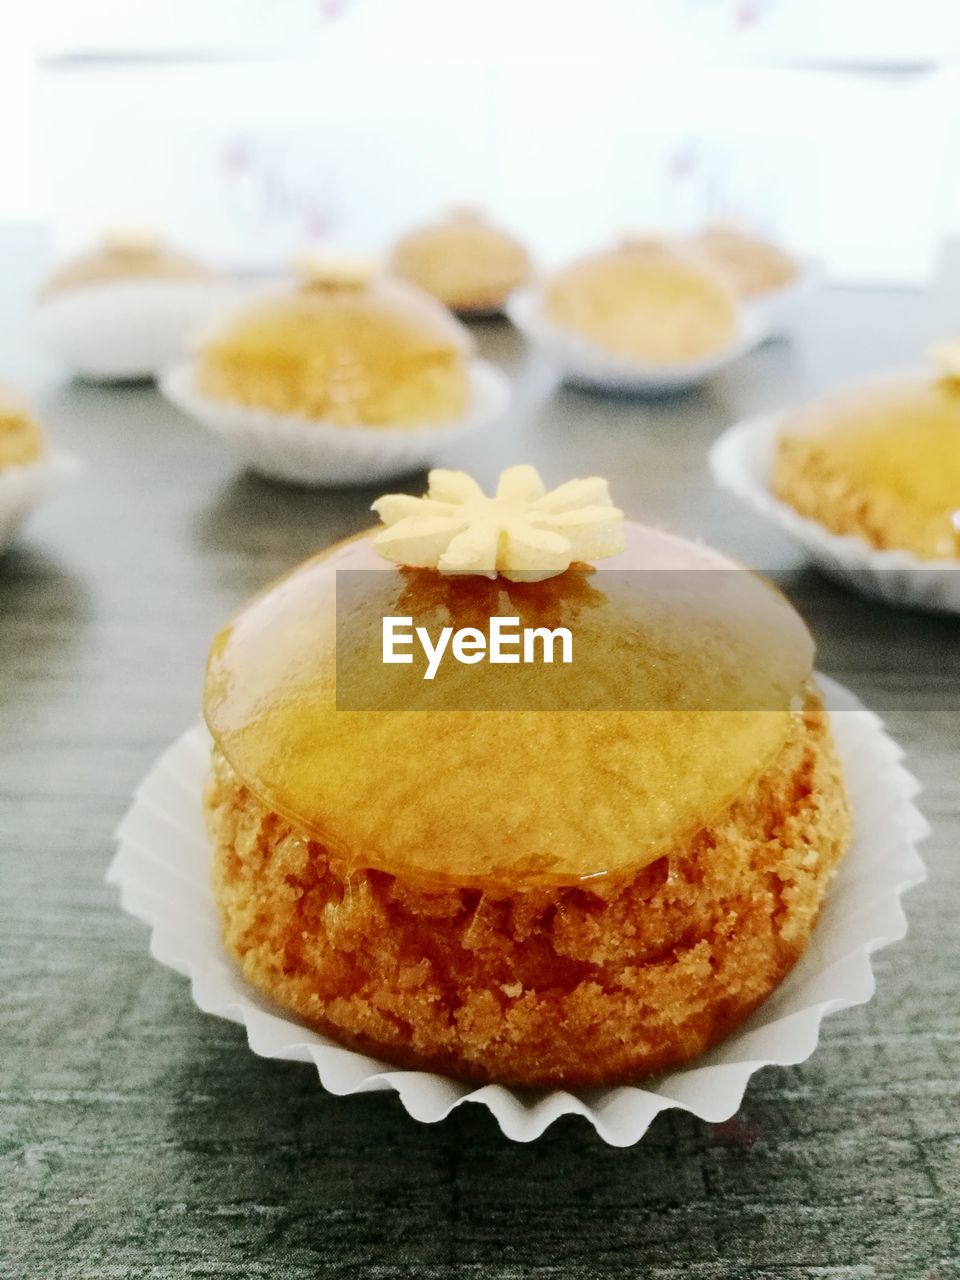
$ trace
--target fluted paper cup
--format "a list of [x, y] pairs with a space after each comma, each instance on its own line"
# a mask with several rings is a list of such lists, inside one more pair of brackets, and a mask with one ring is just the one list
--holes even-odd
[[912, 801], [919, 785], [901, 764], [901, 752], [876, 717], [840, 686], [821, 678], [839, 753], [845, 768], [854, 817], [853, 845], [832, 883], [810, 944], [786, 980], [745, 1024], [708, 1053], [689, 1065], [641, 1085], [583, 1090], [519, 1089], [493, 1084], [479, 1087], [431, 1072], [404, 1070], [341, 1046], [304, 1025], [250, 987], [222, 946], [210, 879], [211, 854], [202, 817], [202, 791], [209, 764], [210, 740], [202, 724], [190, 729], [156, 763], [141, 784], [118, 833], [118, 849], [107, 878], [119, 888], [124, 909], [151, 927], [150, 950], [155, 959], [189, 978], [193, 999], [200, 1009], [245, 1025], [250, 1048], [261, 1056], [314, 1062], [322, 1086], [336, 1095], [395, 1089], [407, 1111], [417, 1120], [435, 1123], [466, 1101], [487, 1106], [508, 1138], [530, 1142], [562, 1115], [582, 1115], [609, 1145], [626, 1146], [639, 1141], [658, 1112], [675, 1107], [714, 1123], [728, 1118], [737, 1111], [750, 1077], [764, 1065], [801, 1063], [815, 1050], [825, 1015], [868, 1001], [874, 992], [871, 954], [905, 936], [907, 925], [901, 904], [902, 893], [923, 880], [926, 872], [915, 847], [928, 827]]
[[727, 430], [712, 447], [709, 458], [711, 471], [716, 482], [804, 547], [814, 562], [827, 573], [864, 594], [893, 605], [960, 614], [960, 559], [923, 560], [906, 550], [874, 548], [859, 536], [835, 534], [818, 522], [804, 516], [772, 493], [771, 476], [776, 441], [787, 415], [781, 412], [745, 421]]
[[741, 309], [738, 331], [733, 341], [723, 350], [703, 359], [667, 364], [650, 364], [614, 354], [583, 337], [551, 322], [544, 312], [542, 291], [535, 287], [516, 291], [508, 301], [506, 309], [510, 320], [528, 339], [550, 355], [557, 364], [565, 381], [577, 385], [652, 395], [668, 393], [696, 386], [735, 362], [765, 338], [758, 314], [747, 308]]
[[444, 450], [500, 418], [510, 402], [509, 386], [503, 374], [487, 361], [474, 359], [469, 362], [470, 402], [463, 418], [444, 424], [405, 428], [337, 425], [292, 414], [282, 414], [210, 398], [197, 389], [194, 363], [182, 363], [164, 373], [160, 384], [163, 394], [182, 411], [231, 445], [251, 468], [268, 477], [305, 485], [338, 486], [379, 482], [428, 467], [441, 457]]
[[823, 268], [818, 262], [809, 261], [801, 264], [801, 269], [796, 277], [784, 286], [758, 295], [746, 301], [744, 305], [752, 315], [761, 335], [761, 342], [788, 336], [793, 326], [810, 300], [824, 284]]
[[243, 285], [218, 279], [132, 279], [85, 285], [58, 291], [37, 301], [32, 322], [39, 342], [74, 374], [96, 381], [128, 381], [155, 377], [165, 368], [183, 358], [195, 333], [208, 324], [221, 310], [234, 304], [243, 293]]
[[52, 453], [28, 464], [10, 466], [0, 469], [0, 553], [10, 544], [24, 519], [66, 481], [80, 472], [82, 464], [70, 454]]

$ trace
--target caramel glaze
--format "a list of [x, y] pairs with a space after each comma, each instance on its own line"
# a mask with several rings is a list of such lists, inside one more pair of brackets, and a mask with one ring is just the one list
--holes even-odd
[[879, 383], [825, 399], [795, 413], [784, 425], [774, 466], [773, 481], [777, 495], [838, 533], [857, 533], [879, 548], [904, 548], [926, 559], [960, 557], [960, 379], [900, 379]]
[[[799, 729], [798, 709], [810, 676], [814, 646], [802, 622], [782, 596], [746, 571], [704, 576], [686, 570], [735, 568], [726, 560], [658, 531], [627, 524], [627, 551], [609, 563], [616, 570], [653, 566], [682, 572], [634, 575], [578, 566], [542, 583], [516, 584], [384, 566], [365, 535], [313, 558], [254, 600], [214, 641], [207, 668], [204, 711], [212, 735], [234, 772], [264, 803], [309, 838], [320, 841], [344, 867], [382, 870], [423, 886], [526, 888], [637, 874], [684, 832], [694, 833], [715, 819], [765, 768]], [[491, 613], [519, 617], [523, 626], [567, 625], [575, 636], [572, 666], [462, 666], [450, 660], [431, 684], [414, 667], [385, 667], [379, 662], [380, 618], [387, 613], [413, 617], [434, 636], [442, 625], [483, 626]], [[337, 570], [369, 570], [369, 586], [341, 597], [339, 626], [335, 626]], [[371, 710], [337, 709], [337, 643], [342, 690]]]

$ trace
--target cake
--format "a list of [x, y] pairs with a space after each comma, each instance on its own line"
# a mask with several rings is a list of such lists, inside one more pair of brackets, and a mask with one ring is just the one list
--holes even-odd
[[443, 220], [411, 231], [398, 240], [392, 251], [390, 266], [394, 274], [425, 290], [456, 312], [492, 312], [500, 310], [510, 293], [531, 279], [533, 272], [531, 260], [524, 246], [512, 236], [491, 223], [477, 210], [453, 209]]
[[876, 549], [902, 549], [925, 561], [960, 558], [960, 344], [948, 344], [940, 351], [945, 365], [941, 376], [906, 376], [884, 379], [825, 397], [789, 415], [781, 428], [775, 448], [771, 478], [773, 491], [781, 500], [837, 535], [855, 535]]
[[688, 247], [728, 279], [737, 294], [744, 298], [753, 299], [784, 288], [794, 282], [800, 274], [799, 265], [793, 257], [775, 244], [732, 227], [712, 226], [705, 229], [687, 242]]
[[34, 326], [38, 337], [49, 352], [75, 374], [97, 380], [136, 380], [154, 377], [183, 358], [193, 337], [233, 296], [239, 286], [222, 279], [198, 260], [170, 246], [153, 233], [129, 232], [108, 233], [99, 245], [59, 267], [42, 286], [36, 303]]
[[583, 339], [608, 353], [653, 366], [670, 367], [721, 355], [735, 344], [740, 334], [739, 306], [731, 288], [714, 271], [666, 245], [645, 238], [638, 242], [629, 240], [613, 250], [586, 257], [561, 270], [546, 284], [542, 312], [554, 327]]
[[339, 258], [306, 260], [299, 286], [262, 297], [235, 312], [201, 340], [196, 351], [197, 390], [212, 399], [347, 427], [355, 425], [399, 428], [446, 424], [461, 417], [468, 407], [470, 338], [465, 329], [438, 302], [412, 287], [376, 276], [369, 264]]
[[[847, 802], [827, 717], [812, 677], [813, 643], [800, 618], [772, 587], [707, 549], [622, 518], [600, 478], [568, 482], [548, 493], [531, 467], [505, 471], [492, 499], [462, 472], [431, 472], [425, 499], [389, 494], [374, 504], [384, 525], [315, 556], [252, 602], [216, 637], [209, 656], [203, 703], [214, 746], [204, 809], [213, 852], [214, 891], [226, 949], [261, 993], [339, 1043], [406, 1068], [433, 1070], [467, 1080], [564, 1087], [620, 1084], [689, 1062], [740, 1024], [775, 988], [805, 949], [824, 894], [850, 838]], [[417, 665], [378, 661], [381, 622], [395, 616], [432, 634], [445, 624], [474, 639], [496, 614], [534, 634], [566, 626], [576, 638], [573, 663], [522, 662], [451, 661], [431, 680]]]
[[166, 245], [161, 237], [151, 232], [119, 230], [107, 233], [96, 247], [66, 262], [53, 273], [43, 286], [40, 296], [49, 297], [70, 290], [114, 283], [136, 281], [205, 281], [211, 279], [213, 273], [198, 260]]
[[0, 387], [0, 471], [6, 468], [27, 466], [40, 461], [44, 454], [44, 444], [41, 430], [28, 408], [15, 393], [4, 387]]

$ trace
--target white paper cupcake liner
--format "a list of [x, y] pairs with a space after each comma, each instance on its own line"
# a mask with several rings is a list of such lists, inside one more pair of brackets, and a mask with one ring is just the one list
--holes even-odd
[[653, 395], [682, 390], [698, 385], [736, 361], [766, 337], [758, 316], [750, 308], [742, 308], [739, 331], [734, 341], [722, 351], [703, 359], [668, 365], [652, 365], [612, 354], [584, 338], [553, 324], [543, 313], [541, 289], [530, 288], [516, 291], [507, 302], [507, 314], [516, 327], [532, 342], [550, 354], [556, 361], [566, 382], [591, 387]]
[[745, 303], [761, 335], [761, 341], [767, 341], [787, 336], [812, 296], [822, 287], [824, 278], [822, 266], [816, 262], [810, 261], [802, 264], [802, 269], [795, 279], [783, 287], [758, 296]]
[[115, 381], [151, 378], [186, 355], [192, 337], [241, 296], [244, 288], [233, 281], [199, 279], [195, 280], [124, 280], [66, 289], [41, 299], [35, 307], [33, 322], [38, 341], [72, 372], [90, 380]]
[[69, 454], [54, 453], [28, 464], [0, 468], [0, 553], [10, 544], [24, 519], [67, 480], [81, 472], [81, 463]]
[[251, 1049], [261, 1056], [314, 1062], [323, 1087], [338, 1095], [393, 1088], [413, 1118], [434, 1123], [465, 1101], [487, 1105], [507, 1137], [520, 1141], [534, 1140], [558, 1117], [573, 1113], [587, 1118], [605, 1142], [622, 1147], [638, 1141], [659, 1111], [676, 1106], [712, 1123], [728, 1119], [739, 1107], [749, 1078], [763, 1065], [802, 1063], [814, 1050], [825, 1015], [869, 1000], [874, 991], [871, 954], [905, 935], [907, 927], [900, 896], [926, 877], [916, 846], [929, 828], [911, 800], [920, 787], [900, 763], [902, 752], [884, 732], [879, 719], [833, 681], [821, 679], [840, 756], [845, 768], [854, 816], [854, 843], [831, 886], [809, 946], [789, 976], [747, 1023], [695, 1063], [643, 1085], [575, 1091], [518, 1089], [497, 1085], [477, 1087], [429, 1072], [403, 1070], [345, 1048], [300, 1023], [250, 988], [222, 947], [210, 882], [210, 849], [202, 820], [201, 797], [209, 762], [210, 740], [203, 725], [190, 729], [158, 761], [141, 784], [118, 832], [118, 849], [107, 876], [120, 889], [123, 908], [151, 927], [150, 951], [158, 961], [190, 978], [193, 999], [201, 1010], [244, 1024]]
[[211, 399], [197, 390], [194, 364], [187, 362], [168, 370], [161, 378], [161, 391], [174, 405], [232, 445], [250, 467], [266, 476], [305, 485], [337, 486], [378, 482], [425, 468], [435, 462], [444, 450], [501, 417], [510, 402], [509, 384], [503, 374], [488, 362], [474, 359], [469, 362], [470, 402], [466, 415], [452, 423], [405, 429], [387, 429], [365, 426], [342, 426]]
[[893, 605], [960, 614], [960, 559], [925, 561], [905, 550], [878, 550], [857, 536], [835, 534], [819, 523], [804, 516], [772, 493], [770, 482], [775, 443], [787, 415], [780, 413], [748, 420], [727, 430], [715, 443], [708, 457], [715, 481], [802, 545], [824, 571], [864, 594]]

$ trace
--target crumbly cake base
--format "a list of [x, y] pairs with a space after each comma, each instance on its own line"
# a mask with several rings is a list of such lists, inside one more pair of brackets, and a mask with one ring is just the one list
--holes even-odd
[[312, 1026], [353, 1048], [406, 1067], [434, 1070], [465, 1079], [537, 1086], [586, 1086], [622, 1083], [656, 1074], [696, 1057], [742, 1022], [780, 982], [804, 950], [830, 880], [849, 843], [851, 818], [825, 711], [814, 697], [776, 761], [713, 823], [626, 882], [493, 895], [476, 889], [427, 890], [379, 871], [341, 871], [322, 845], [298, 834], [283, 818], [263, 807], [216, 750], [204, 804], [214, 850], [213, 879], [225, 945], [251, 983]]

